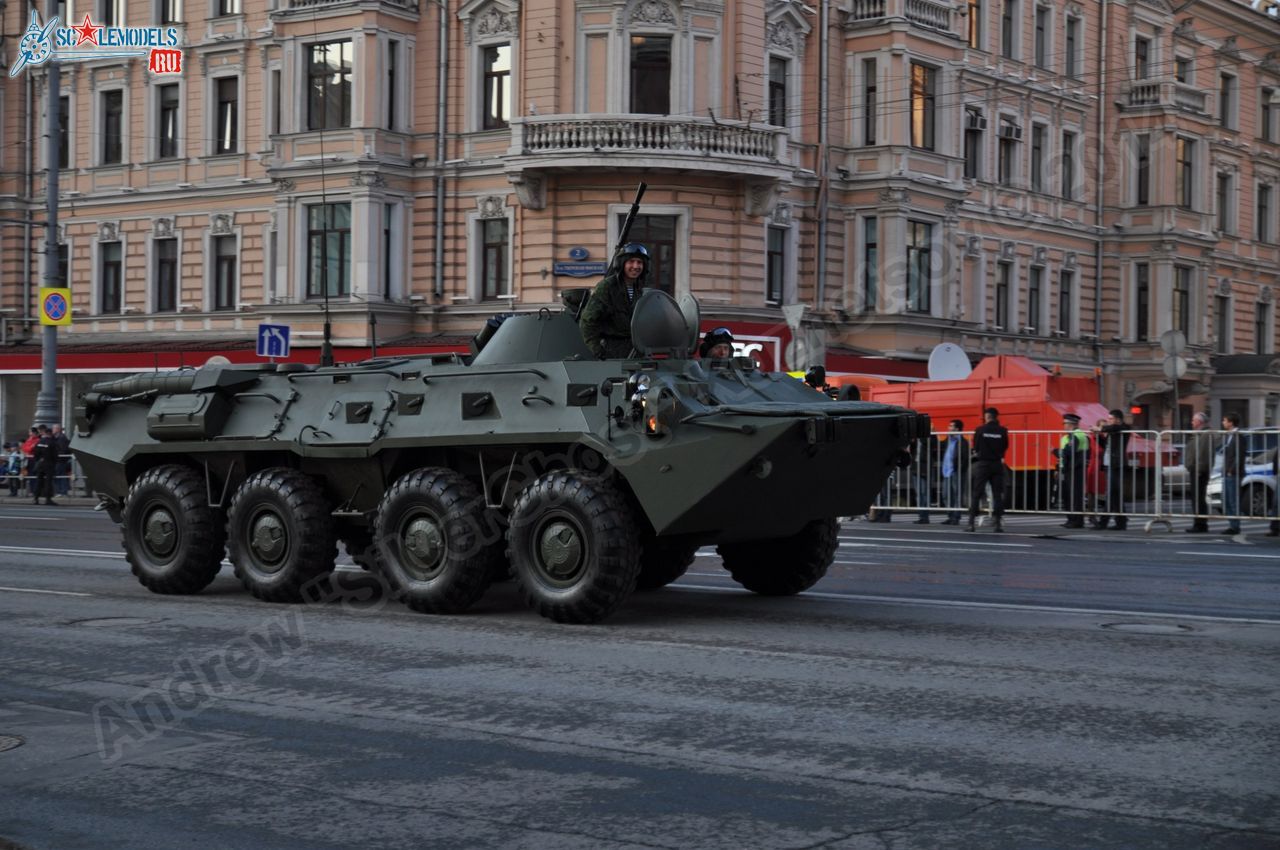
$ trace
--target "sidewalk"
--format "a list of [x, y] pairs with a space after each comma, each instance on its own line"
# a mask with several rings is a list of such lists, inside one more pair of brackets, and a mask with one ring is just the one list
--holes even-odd
[[[60, 496], [54, 495], [54, 503], [61, 505], [69, 505], [93, 507], [97, 505], [99, 501], [95, 496]], [[12, 497], [6, 492], [0, 496], [0, 505], [14, 506], [25, 505], [36, 506], [31, 496], [22, 496]], [[39, 504], [44, 504], [42, 499]]]

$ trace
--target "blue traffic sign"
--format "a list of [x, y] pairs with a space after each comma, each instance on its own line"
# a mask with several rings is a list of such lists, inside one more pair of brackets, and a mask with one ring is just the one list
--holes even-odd
[[264, 357], [288, 357], [290, 348], [290, 327], [287, 325], [267, 324], [258, 325], [257, 344], [257, 356]]

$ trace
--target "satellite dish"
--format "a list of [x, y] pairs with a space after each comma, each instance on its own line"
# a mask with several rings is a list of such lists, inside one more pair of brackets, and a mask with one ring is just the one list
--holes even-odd
[[959, 346], [951, 343], [941, 343], [932, 350], [928, 362], [928, 376], [930, 380], [962, 380], [968, 377], [972, 371], [972, 367], [967, 356]]
[[230, 365], [230, 361], [227, 357], [220, 355], [214, 355], [207, 359], [204, 365], [207, 366], [221, 366]]

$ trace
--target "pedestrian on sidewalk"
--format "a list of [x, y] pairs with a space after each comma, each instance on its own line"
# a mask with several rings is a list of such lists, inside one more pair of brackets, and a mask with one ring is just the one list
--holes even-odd
[[[1125, 530], [1127, 526], [1127, 518], [1124, 514], [1125, 474], [1127, 455], [1127, 447], [1130, 435], [1121, 410], [1112, 409], [1108, 424], [1100, 426], [1099, 441], [1103, 454], [1103, 462], [1107, 475], [1107, 511], [1114, 524], [1115, 530]], [[1107, 528], [1107, 516], [1100, 521], [1100, 528]]]
[[48, 425], [40, 425], [40, 436], [34, 450], [36, 481], [36, 488], [33, 502], [38, 504], [42, 497], [47, 505], [56, 505], [53, 499], [57, 457], [57, 444]]
[[1241, 534], [1240, 515], [1240, 486], [1245, 474], [1247, 454], [1244, 448], [1242, 436], [1238, 432], [1240, 417], [1236, 412], [1229, 412], [1222, 417], [1222, 429], [1227, 432], [1224, 437], [1222, 449], [1223, 461], [1222, 494], [1224, 515], [1228, 520], [1228, 526], [1220, 534]]
[[4, 443], [4, 461], [10, 497], [17, 497], [22, 483], [23, 475], [24, 459], [18, 443]]
[[994, 517], [994, 531], [998, 533], [1003, 531], [1002, 519], [1004, 511], [1004, 457], [1010, 444], [1008, 430], [998, 422], [998, 408], [989, 407], [984, 410], [984, 423], [976, 428], [973, 435], [972, 452], [972, 487], [970, 498], [968, 532], [974, 532], [979, 503], [986, 486], [991, 485], [991, 504]]
[[35, 495], [35, 448], [40, 438], [40, 432], [38, 427], [32, 425], [28, 436], [20, 446], [24, 457], [24, 474], [28, 495]]
[[1208, 430], [1209, 416], [1202, 412], [1196, 412], [1192, 418], [1193, 433], [1189, 435], [1184, 448], [1184, 465], [1188, 472], [1192, 500], [1191, 511], [1194, 517], [1192, 525], [1183, 530], [1187, 533], [1208, 533], [1208, 523], [1207, 488], [1215, 458], [1212, 433]]
[[945, 507], [951, 508], [943, 524], [958, 525], [961, 521], [962, 491], [963, 482], [968, 479], [970, 447], [969, 443], [962, 433], [963, 423], [958, 419], [952, 419], [948, 426], [948, 432], [940, 438], [943, 444], [941, 467], [942, 502]]
[[925, 436], [917, 441], [912, 470], [913, 484], [916, 505], [918, 509], [918, 517], [914, 524], [930, 524], [929, 507], [932, 503], [932, 485], [936, 475], [938, 443], [932, 436]]
[[1066, 521], [1061, 525], [1066, 528], [1084, 528], [1084, 498], [1089, 452], [1089, 435], [1079, 427], [1080, 417], [1073, 413], [1065, 413], [1063, 417], [1064, 433], [1059, 446], [1053, 452], [1059, 463], [1059, 505], [1066, 514]]
[[71, 472], [70, 439], [65, 432], [61, 424], [53, 424], [50, 429], [56, 448], [57, 458], [55, 466], [55, 491], [58, 496], [69, 496]]
[[1102, 515], [1106, 490], [1106, 479], [1105, 470], [1102, 464], [1102, 453], [1099, 437], [1101, 427], [1107, 423], [1107, 419], [1099, 419], [1087, 433], [1089, 438], [1089, 459], [1087, 467], [1085, 488], [1086, 508], [1089, 524], [1094, 528], [1101, 528], [1105, 516]]

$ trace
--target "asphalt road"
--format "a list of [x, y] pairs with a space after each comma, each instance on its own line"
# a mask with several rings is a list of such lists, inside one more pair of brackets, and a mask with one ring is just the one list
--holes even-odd
[[522, 609], [510, 584], [497, 585], [466, 617], [428, 618], [381, 599], [365, 574], [342, 567], [343, 594], [323, 604], [269, 607], [242, 592], [228, 569], [199, 597], [163, 597], [147, 593], [128, 573], [113, 525], [82, 507], [39, 508], [9, 504], [0, 512], [0, 847], [53, 848], [747, 847], [918, 848], [1280, 848], [1280, 546], [1267, 538], [1088, 532], [1062, 539], [1053, 524], [1012, 518], [1009, 534], [963, 534], [944, 526], [846, 524], [834, 570], [812, 592], [788, 599], [763, 599], [739, 590], [708, 556], [672, 588], [635, 596], [605, 625], [558, 626]]

